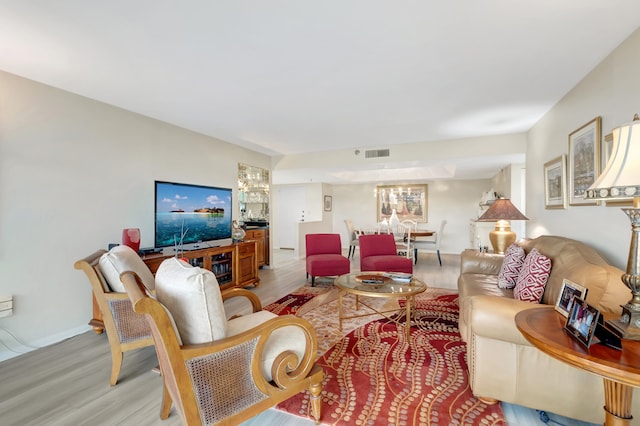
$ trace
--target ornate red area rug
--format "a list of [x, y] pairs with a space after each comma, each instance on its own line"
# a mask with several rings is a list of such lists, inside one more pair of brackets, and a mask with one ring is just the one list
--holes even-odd
[[312, 309], [330, 301], [337, 297], [337, 292], [331, 283], [317, 282], [315, 286], [306, 285], [296, 290], [273, 303], [262, 308], [278, 315], [293, 315], [300, 316]]
[[[500, 405], [487, 405], [476, 399], [471, 392], [468, 381], [468, 367], [466, 361], [466, 347], [457, 329], [458, 317], [457, 294], [440, 296], [429, 300], [417, 300], [416, 315], [412, 322], [411, 343], [407, 344], [402, 315], [396, 317], [400, 325], [385, 319], [375, 320], [354, 329], [326, 352], [318, 361], [326, 373], [322, 396], [322, 424], [334, 425], [507, 425]], [[304, 392], [278, 405], [278, 409], [307, 418], [308, 393]]]

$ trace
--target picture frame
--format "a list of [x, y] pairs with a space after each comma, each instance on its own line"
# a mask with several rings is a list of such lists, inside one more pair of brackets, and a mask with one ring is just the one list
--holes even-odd
[[585, 302], [574, 297], [575, 299], [565, 325], [564, 329], [577, 341], [586, 348], [589, 348], [592, 342], [598, 322], [600, 314], [599, 310]]
[[568, 165], [568, 189], [569, 205], [574, 206], [599, 205], [599, 201], [584, 200], [584, 195], [587, 189], [594, 183], [598, 176], [600, 171], [601, 133], [601, 117], [598, 116], [569, 134]]
[[544, 164], [545, 194], [545, 209], [567, 209], [566, 184], [566, 155], [564, 154]]
[[391, 217], [393, 211], [395, 208], [399, 221], [408, 220], [414, 220], [417, 222], [428, 222], [428, 184], [397, 184], [395, 185], [380, 185], [376, 186], [377, 207], [377, 221], [380, 222]]
[[326, 195], [324, 197], [324, 211], [329, 212], [333, 211], [332, 210], [332, 196]]
[[588, 290], [588, 289], [574, 282], [564, 278], [561, 290], [555, 305], [555, 310], [561, 313], [561, 314], [567, 318], [573, 306], [574, 300], [575, 297], [579, 300], [585, 300]]

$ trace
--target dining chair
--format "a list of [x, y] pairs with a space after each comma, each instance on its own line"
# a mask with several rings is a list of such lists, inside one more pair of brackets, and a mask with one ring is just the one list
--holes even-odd
[[440, 249], [443, 233], [447, 220], [442, 220], [439, 227], [438, 231], [435, 232], [434, 236], [429, 239], [423, 240], [418, 240], [414, 241], [414, 246], [416, 247], [416, 251], [421, 248], [425, 248], [428, 250], [435, 250], [438, 260], [440, 267], [442, 264]]
[[396, 237], [399, 252], [403, 253], [409, 258], [413, 259], [415, 264], [417, 261], [417, 250], [415, 246], [415, 239], [412, 235], [417, 229], [417, 221], [410, 219], [405, 219], [400, 222], [398, 231]]
[[348, 231], [349, 241], [349, 249], [348, 256], [349, 260], [355, 254], [355, 250], [359, 245], [358, 238], [359, 236], [354, 227], [351, 219], [345, 219], [345, 223]]

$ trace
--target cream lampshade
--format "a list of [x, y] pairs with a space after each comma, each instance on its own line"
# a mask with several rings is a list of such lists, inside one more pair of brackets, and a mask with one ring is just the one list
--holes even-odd
[[489, 208], [477, 221], [480, 222], [491, 222], [496, 221], [495, 229], [490, 232], [490, 240], [495, 253], [504, 254], [507, 248], [515, 241], [516, 237], [515, 232], [511, 231], [509, 220], [528, 220], [508, 199], [500, 198], [495, 200]]
[[626, 286], [630, 288], [632, 296], [628, 303], [622, 307], [623, 311], [622, 316], [618, 319], [607, 321], [607, 325], [614, 329], [622, 338], [640, 340], [640, 250], [639, 246], [640, 224], [640, 122], [636, 113], [633, 121], [613, 130], [613, 146], [611, 155], [603, 172], [586, 192], [585, 199], [596, 200], [633, 200], [633, 208], [622, 208], [623, 212], [628, 216], [631, 221], [632, 234], [626, 272], [622, 276], [622, 280]]

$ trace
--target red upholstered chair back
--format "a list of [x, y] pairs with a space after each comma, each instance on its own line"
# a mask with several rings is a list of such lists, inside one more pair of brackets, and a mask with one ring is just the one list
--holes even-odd
[[363, 235], [359, 237], [360, 245], [360, 255], [362, 259], [370, 256], [387, 255], [397, 255], [396, 244], [393, 234], [372, 234], [370, 235]]
[[396, 242], [393, 234], [377, 234], [375, 235], [363, 235], [359, 237], [360, 247], [360, 267], [361, 271], [379, 271], [413, 273], [413, 260], [406, 257], [397, 255], [396, 246]]
[[321, 233], [319, 234], [306, 234], [306, 255], [308, 256], [320, 254], [341, 254], [342, 252], [340, 234], [335, 234]]

